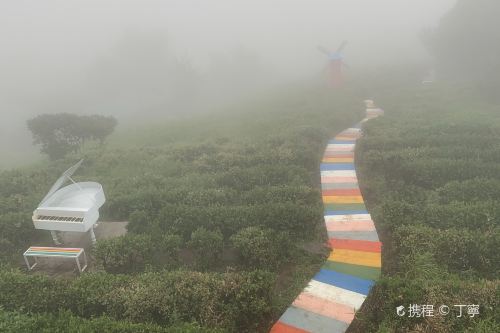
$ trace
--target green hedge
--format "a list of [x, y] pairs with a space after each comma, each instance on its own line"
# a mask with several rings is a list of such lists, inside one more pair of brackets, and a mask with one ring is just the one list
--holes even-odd
[[158, 268], [175, 268], [180, 265], [179, 254], [181, 243], [180, 236], [172, 235], [153, 236], [145, 234], [129, 234], [116, 238], [99, 241], [92, 252], [98, 266], [103, 268], [106, 272], [113, 273], [126, 273], [141, 272], [145, 270], [148, 266]]
[[0, 331], [4, 333], [31, 333], [35, 332], [40, 333], [223, 333], [223, 330], [202, 328], [197, 325], [185, 324], [181, 324], [168, 327], [162, 327], [158, 325], [150, 324], [136, 324], [124, 321], [117, 321], [107, 317], [98, 317], [90, 319], [83, 319], [74, 315], [68, 311], [62, 311], [55, 314], [34, 314], [28, 315], [17, 312], [8, 312], [0, 309]]
[[257, 271], [242, 273], [203, 273], [184, 271], [149, 273], [134, 276], [114, 275], [103, 273], [88, 273], [74, 280], [54, 279], [39, 275], [28, 275], [15, 271], [1, 270], [0, 275], [0, 304], [8, 311], [21, 311], [25, 313], [57, 313], [62, 310], [67, 310], [76, 315], [86, 318], [105, 315], [115, 320], [123, 320], [138, 323], [155, 323], [168, 326], [180, 322], [195, 322], [205, 327], [226, 329], [230, 331], [247, 332], [255, 332], [261, 325], [269, 320], [272, 309], [272, 290], [275, 282], [273, 274]]
[[[384, 245], [383, 258], [384, 279], [375, 286], [353, 326], [352, 332], [495, 332], [499, 330], [500, 314], [498, 308], [500, 296], [500, 255], [498, 249], [500, 242], [500, 157], [498, 145], [500, 121], [494, 105], [489, 105], [471, 95], [436, 85], [430, 90], [411, 88], [407, 94], [403, 92], [382, 102], [387, 111], [386, 116], [366, 124], [363, 137], [357, 146], [356, 157], [359, 178], [363, 193]], [[395, 314], [396, 306], [410, 304], [450, 305], [459, 304], [480, 304], [480, 316], [459, 318], [454, 315], [419, 318], [400, 317]]]
[[281, 265], [287, 262], [296, 252], [295, 245], [287, 232], [277, 232], [271, 229], [265, 229], [258, 227], [249, 227], [241, 230], [230, 238], [241, 259], [240, 262], [248, 268], [258, 268], [272, 271], [279, 270]]

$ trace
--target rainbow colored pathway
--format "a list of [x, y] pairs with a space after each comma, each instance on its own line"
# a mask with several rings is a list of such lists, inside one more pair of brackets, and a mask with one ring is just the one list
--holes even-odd
[[271, 333], [344, 333], [354, 318], [355, 313], [361, 306], [381, 272], [381, 245], [373, 221], [365, 206], [358, 184], [354, 163], [354, 152], [356, 141], [361, 136], [361, 126], [363, 122], [383, 114], [382, 110], [375, 107], [372, 101], [367, 100], [366, 117], [357, 126], [344, 130], [328, 143], [321, 164], [321, 181], [323, 201], [325, 209], [324, 218], [329, 240], [329, 244], [332, 250], [327, 261], [272, 328]]

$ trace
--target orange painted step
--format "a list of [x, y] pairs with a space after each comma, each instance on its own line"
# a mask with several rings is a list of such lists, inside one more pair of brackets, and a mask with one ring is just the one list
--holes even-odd
[[305, 330], [300, 329], [283, 323], [278, 321], [272, 328], [270, 332], [271, 333], [312, 333]]
[[377, 252], [380, 253], [381, 251], [382, 243], [378, 242], [362, 240], [338, 239], [333, 238], [329, 240], [330, 247], [333, 249], [345, 249], [361, 251]]

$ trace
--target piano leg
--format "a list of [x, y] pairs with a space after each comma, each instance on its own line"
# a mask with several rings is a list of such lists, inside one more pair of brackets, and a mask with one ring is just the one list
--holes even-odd
[[89, 230], [92, 243], [92, 244], [96, 244], [96, 239], [93, 226], [89, 229]]
[[50, 231], [52, 238], [56, 246], [57, 245], [61, 245], [61, 243], [58, 238], [58, 236], [56, 231]]

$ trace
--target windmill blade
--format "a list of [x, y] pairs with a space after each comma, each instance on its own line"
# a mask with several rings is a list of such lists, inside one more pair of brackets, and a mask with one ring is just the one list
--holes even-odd
[[322, 46], [319, 46], [317, 47], [320, 52], [326, 54], [328, 56], [330, 56], [331, 52], [326, 48]]
[[348, 42], [345, 39], [340, 45], [336, 51], [337, 53], [342, 51], [346, 46]]

